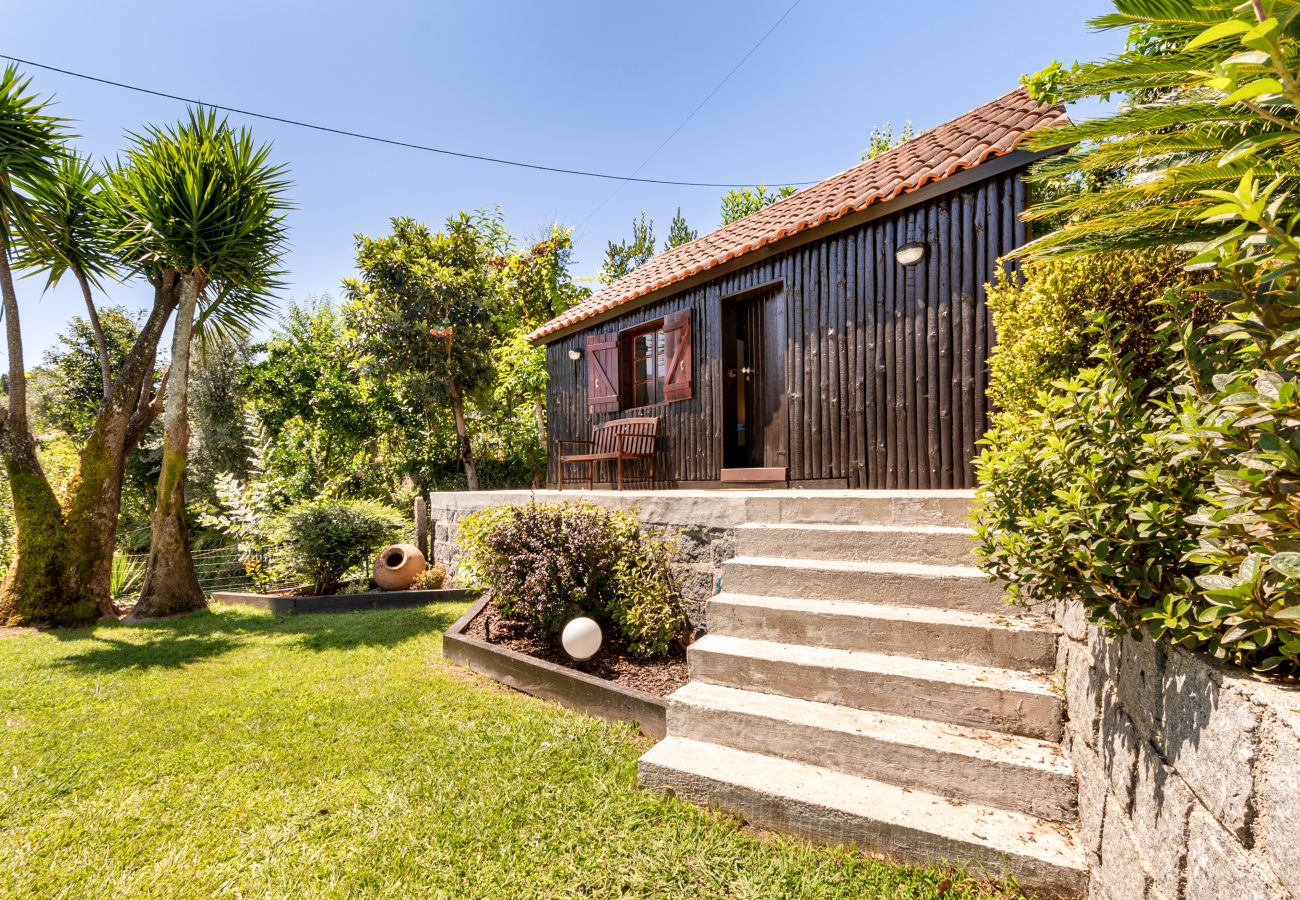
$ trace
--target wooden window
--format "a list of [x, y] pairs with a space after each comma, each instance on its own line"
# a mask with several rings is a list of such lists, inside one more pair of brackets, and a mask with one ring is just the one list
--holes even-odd
[[656, 322], [624, 334], [624, 357], [627, 362], [627, 406], [640, 407], [664, 402], [664, 377], [668, 366], [667, 345], [661, 322]]

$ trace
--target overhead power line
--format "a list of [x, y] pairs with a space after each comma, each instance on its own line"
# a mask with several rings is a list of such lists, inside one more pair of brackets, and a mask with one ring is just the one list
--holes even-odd
[[[685, 126], [731, 78], [785, 20], [799, 4], [802, 0], [795, 0], [772, 25], [749, 49], [712, 89], [653, 151], [642, 161], [629, 177], [620, 180], [620, 184], [594, 209], [579, 224], [580, 236], [585, 233], [584, 226], [621, 191], [628, 182], [643, 180], [635, 177]], [[816, 182], [762, 182], [762, 184], [793, 184], [797, 186], [805, 186]], [[748, 187], [756, 185], [731, 185], [730, 187]]]
[[[538, 171], [618, 181], [686, 187], [739, 188], [754, 186], [760, 182], [732, 183], [659, 179], [620, 175], [539, 164], [435, 147], [338, 128], [191, 98], [87, 74], [0, 53], [0, 58], [20, 64], [130, 91], [223, 111], [229, 113], [361, 140], [447, 156]], [[770, 182], [804, 185], [815, 182]]]

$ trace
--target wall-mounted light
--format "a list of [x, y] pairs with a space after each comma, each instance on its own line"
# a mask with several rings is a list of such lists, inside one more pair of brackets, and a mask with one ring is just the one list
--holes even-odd
[[582, 357], [582, 351], [578, 349], [570, 349], [568, 352], [568, 356], [570, 360], [575, 361], [579, 361]]
[[895, 255], [897, 262], [905, 267], [910, 267], [919, 263], [925, 258], [927, 250], [927, 244], [917, 241], [905, 244], [897, 249]]

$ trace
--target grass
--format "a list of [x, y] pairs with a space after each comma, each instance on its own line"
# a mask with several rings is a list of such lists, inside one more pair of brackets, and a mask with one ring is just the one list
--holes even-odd
[[638, 789], [634, 763], [649, 743], [627, 727], [608, 724], [503, 689], [448, 665], [440, 655], [440, 634], [464, 608], [442, 603], [415, 609], [282, 618], [229, 608], [141, 627], [108, 626], [0, 639], [0, 802], [0, 895], [16, 897], [736, 897], [988, 897], [965, 876], [893, 865], [844, 848], [819, 849], [792, 839], [752, 833], [732, 819]]

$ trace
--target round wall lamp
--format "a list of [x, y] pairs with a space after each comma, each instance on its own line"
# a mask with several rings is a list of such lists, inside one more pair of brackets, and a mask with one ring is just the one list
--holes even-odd
[[569, 359], [573, 361], [579, 361], [582, 357], [582, 351], [578, 349], [570, 349], [567, 354]]
[[895, 256], [898, 263], [905, 267], [910, 267], [919, 263], [926, 257], [927, 246], [924, 242], [915, 241], [903, 245], [896, 250]]
[[566, 624], [561, 635], [561, 643], [565, 652], [576, 661], [581, 662], [588, 660], [598, 652], [603, 641], [603, 635], [599, 624], [589, 617], [578, 617]]

